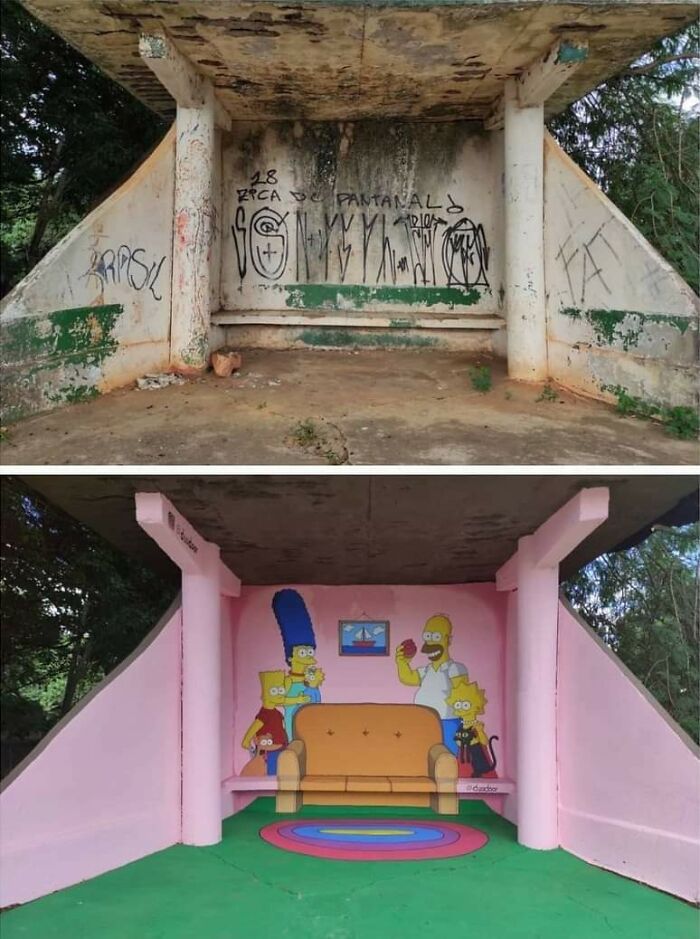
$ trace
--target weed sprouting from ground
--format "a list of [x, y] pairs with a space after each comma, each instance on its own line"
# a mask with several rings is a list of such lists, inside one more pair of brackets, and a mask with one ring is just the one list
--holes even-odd
[[321, 456], [331, 465], [342, 465], [349, 461], [348, 451], [343, 442], [344, 438], [339, 428], [333, 424], [328, 424], [328, 427], [335, 431], [339, 439], [338, 446], [334, 445], [333, 441], [328, 439], [324, 430], [316, 425], [312, 419], [308, 418], [299, 422], [293, 427], [289, 436], [289, 442], [305, 450], [310, 450]]
[[558, 395], [557, 393], [548, 382], [543, 388], [540, 394], [536, 399], [536, 402], [546, 401], [547, 402], [554, 402], [558, 400]]
[[482, 366], [474, 366], [470, 367], [469, 372], [470, 379], [473, 389], [482, 393], [486, 393], [490, 391], [492, 387], [492, 376], [490, 366], [480, 365]]
[[624, 416], [629, 416], [644, 420], [655, 419], [662, 423], [669, 434], [679, 439], [690, 440], [697, 440], [700, 435], [700, 417], [697, 409], [689, 406], [665, 406], [651, 400], [647, 400], [631, 395], [623, 386], [603, 386], [603, 390], [611, 392], [616, 398], [616, 412]]

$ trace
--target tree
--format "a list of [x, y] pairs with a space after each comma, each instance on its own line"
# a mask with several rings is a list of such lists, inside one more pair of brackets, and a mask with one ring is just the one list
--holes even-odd
[[699, 28], [697, 23], [673, 36], [659, 41], [653, 49], [630, 67], [593, 90], [550, 121], [548, 127], [564, 149], [601, 188], [697, 292], [700, 288], [700, 217], [697, 210], [700, 191], [700, 118], [697, 99], [700, 94], [699, 74], [697, 69]]
[[700, 709], [697, 704], [700, 685], [700, 526], [694, 524], [680, 528], [657, 530], [647, 539], [632, 549], [602, 555], [564, 584], [564, 591], [574, 607], [692, 738], [700, 741]]
[[3, 294], [36, 264], [46, 251], [143, 158], [164, 133], [167, 124], [22, 8], [16, 0], [2, 0], [0, 47], [2, 58], [2, 110], [0, 114], [0, 155], [3, 170], [0, 239], [3, 256], [2, 290]]
[[3, 703], [0, 726], [4, 749], [7, 740], [36, 742], [88, 690], [124, 659], [150, 630], [175, 594], [177, 583], [158, 576], [115, 549], [88, 528], [41, 500], [18, 480], [6, 477], [3, 484], [2, 515], [2, 564], [0, 580], [2, 663], [0, 670], [0, 692]]

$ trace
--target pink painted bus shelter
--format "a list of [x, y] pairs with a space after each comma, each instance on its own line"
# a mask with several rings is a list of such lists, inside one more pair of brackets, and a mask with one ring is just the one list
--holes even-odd
[[[612, 476], [608, 487], [545, 478], [329, 480], [259, 477], [210, 480], [38, 477], [26, 481], [123, 545], [178, 567], [182, 594], [133, 654], [69, 714], [7, 779], [0, 797], [2, 906], [21, 903], [97, 875], [178, 842], [196, 846], [215, 845], [222, 837], [222, 820], [276, 788], [276, 777], [244, 775], [241, 740], [259, 705], [259, 670], [285, 667], [269, 603], [280, 585], [293, 586], [303, 595], [315, 626], [318, 658], [326, 674], [324, 702], [411, 702], [414, 691], [398, 683], [392, 655], [359, 665], [338, 655], [337, 623], [345, 614], [383, 616], [393, 624], [392, 645], [421, 631], [430, 614], [445, 612], [454, 622], [453, 654], [488, 691], [487, 724], [500, 740], [498, 779], [459, 779], [461, 798], [481, 798], [516, 826], [518, 842], [532, 850], [563, 848], [590, 862], [690, 900], [698, 900], [700, 810], [697, 748], [559, 595], [560, 574], [635, 535], [693, 492], [693, 480], [628, 481]], [[270, 572], [264, 583], [250, 586], [226, 563], [232, 556], [225, 532], [238, 529], [240, 566], [248, 554]], [[292, 535], [317, 520], [298, 552], [291, 551]], [[515, 514], [496, 512], [497, 495]], [[296, 492], [297, 500], [279, 498], [285, 487]]]

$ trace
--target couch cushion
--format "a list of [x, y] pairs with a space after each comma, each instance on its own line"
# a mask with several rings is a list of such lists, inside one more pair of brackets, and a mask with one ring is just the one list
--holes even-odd
[[301, 779], [299, 788], [303, 791], [346, 791], [346, 776], [320, 775], [306, 775]]
[[303, 705], [294, 716], [294, 737], [302, 740], [306, 747], [306, 770], [311, 775], [424, 776], [428, 775], [428, 752], [431, 746], [442, 741], [442, 727], [437, 712], [430, 708], [409, 704], [318, 704]]
[[423, 793], [431, 793], [437, 791], [436, 783], [430, 778], [426, 776], [420, 777], [389, 777], [392, 792]]
[[391, 792], [391, 786], [388, 777], [374, 776], [347, 776], [347, 792]]

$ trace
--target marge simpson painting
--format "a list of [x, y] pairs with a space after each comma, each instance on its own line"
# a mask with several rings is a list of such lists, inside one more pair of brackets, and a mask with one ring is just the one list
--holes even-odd
[[351, 656], [373, 656], [389, 654], [389, 621], [347, 620], [340, 620], [339, 625], [339, 654]]

